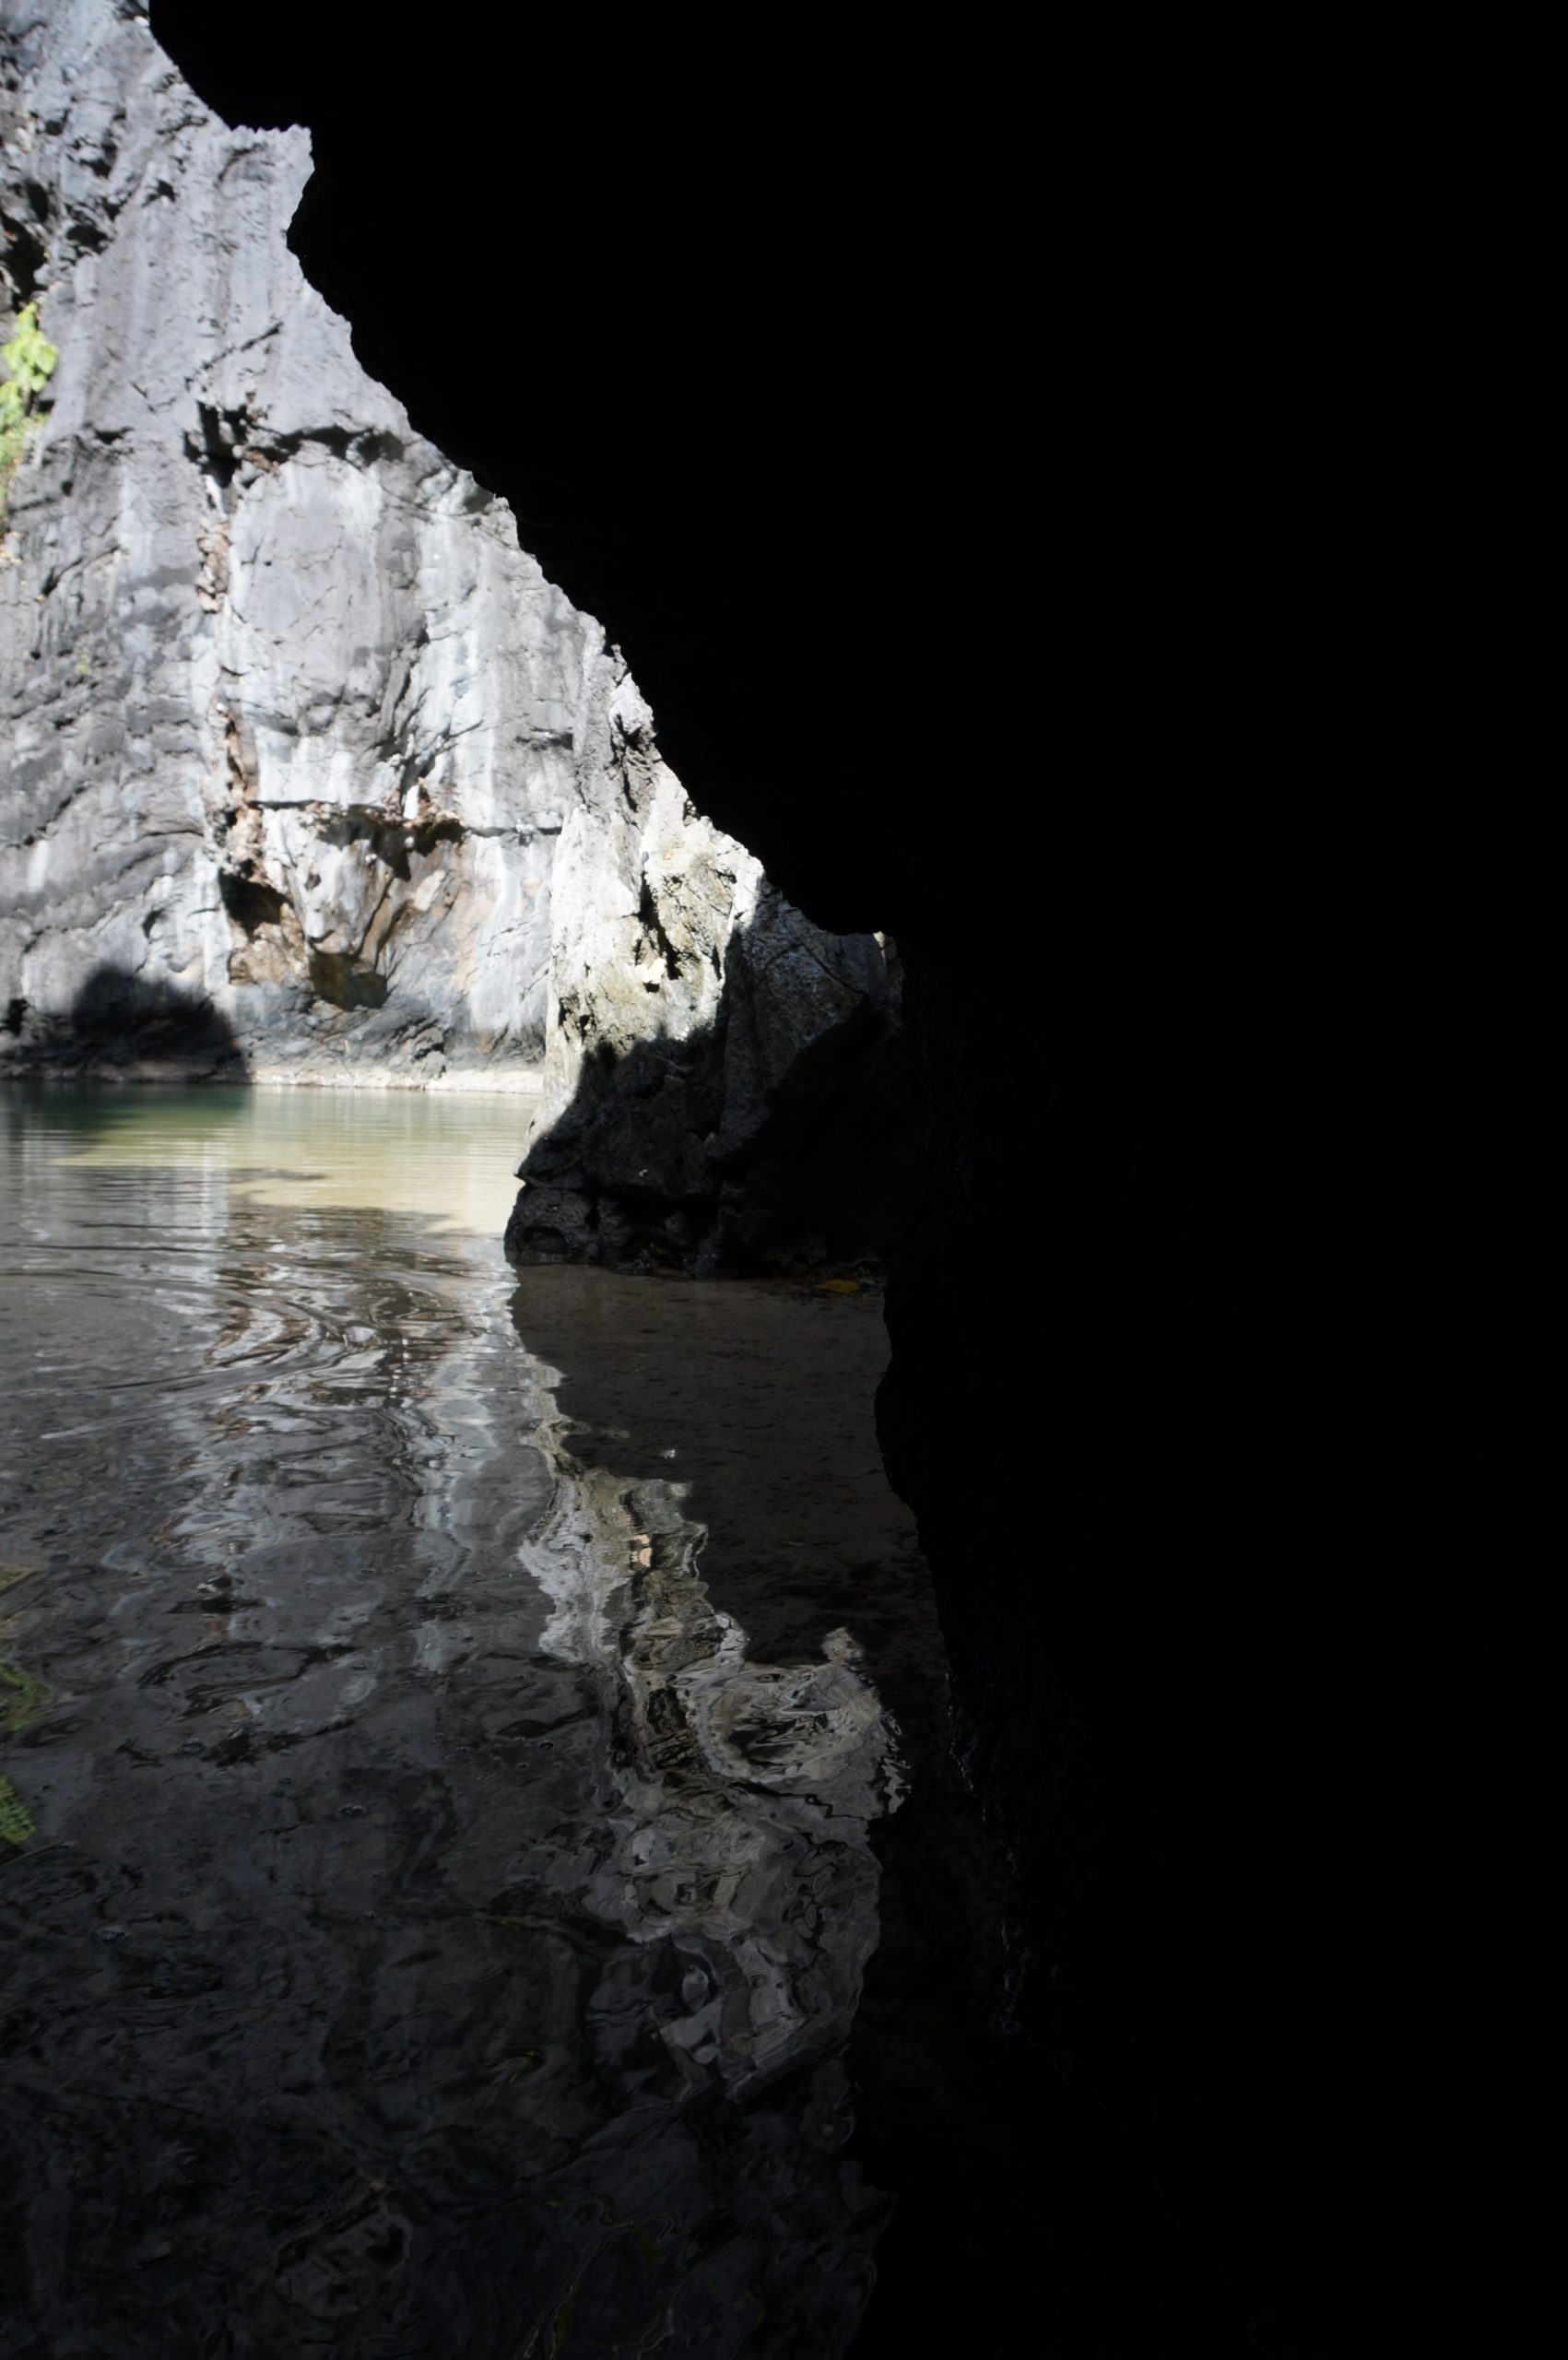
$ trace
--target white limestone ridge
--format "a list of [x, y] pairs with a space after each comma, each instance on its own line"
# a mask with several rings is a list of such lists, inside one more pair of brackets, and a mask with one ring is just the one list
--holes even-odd
[[[5, 144], [0, 337], [30, 299], [59, 357], [48, 410], [8, 488], [0, 581], [0, 690], [5, 714], [0, 859], [0, 1053], [11, 1068], [150, 1072], [199, 1053], [257, 1077], [535, 1086], [545, 1061], [553, 934], [570, 1003], [589, 960], [634, 957], [644, 852], [661, 878], [716, 855], [741, 894], [756, 865], [697, 818], [664, 772], [643, 816], [625, 803], [626, 668], [518, 544], [511, 512], [414, 431], [401, 407], [356, 363], [347, 326], [308, 283], [285, 240], [312, 159], [305, 132], [230, 130], [184, 86], [135, 7], [106, 0], [0, 1]], [[638, 982], [637, 1026], [680, 1030], [701, 1008], [651, 1004]], [[577, 1051], [566, 1043], [554, 1103], [570, 1098]], [[551, 899], [565, 839], [569, 906]], [[706, 912], [722, 948], [731, 912]]]

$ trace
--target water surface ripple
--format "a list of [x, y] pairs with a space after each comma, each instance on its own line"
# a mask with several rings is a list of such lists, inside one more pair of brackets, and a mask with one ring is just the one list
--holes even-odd
[[343, 2353], [375, 2360], [630, 2354], [835, 2355], [854, 2335], [887, 2204], [845, 2154], [852, 2108], [843, 2054], [877, 1923], [877, 1869], [867, 1831], [900, 1795], [899, 1740], [867, 1668], [877, 1650], [925, 1645], [914, 1539], [875, 1468], [868, 1400], [882, 1350], [875, 1306], [558, 1271], [515, 1279], [499, 1252], [520, 1117], [504, 1101], [319, 1092], [46, 1092], [0, 1100], [0, 1379], [7, 1398], [0, 1468], [0, 2164], [1, 2311], [15, 2360]]

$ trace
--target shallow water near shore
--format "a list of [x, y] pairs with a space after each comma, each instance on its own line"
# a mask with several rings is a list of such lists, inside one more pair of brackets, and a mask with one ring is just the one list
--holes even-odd
[[576, 1268], [513, 1272], [499, 1246], [527, 1114], [504, 1099], [322, 1092], [49, 1091], [1, 1097], [0, 1937], [6, 1995], [0, 2032], [6, 2348], [18, 2355], [360, 2354], [840, 2354], [855, 2336], [890, 2204], [856, 2163], [846, 2046], [879, 1920], [875, 1826], [898, 1806], [911, 1770], [906, 1699], [937, 1694], [940, 1656], [914, 1535], [877, 1462], [870, 1398], [886, 1354], [878, 1304], [762, 1286], [630, 1280]]

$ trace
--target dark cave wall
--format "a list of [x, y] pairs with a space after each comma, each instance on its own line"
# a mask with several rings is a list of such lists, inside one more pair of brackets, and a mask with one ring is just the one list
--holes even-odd
[[[504, 1236], [508, 1253], [521, 1264], [584, 1261], [637, 1273], [683, 1269], [702, 1277], [764, 1276], [876, 1282], [909, 1224], [919, 1167], [919, 1126], [901, 1021], [896, 953], [871, 937], [834, 937], [811, 926], [763, 879], [753, 903], [729, 934], [710, 1015], [681, 1039], [664, 1030], [619, 1043], [607, 1026], [578, 1062], [572, 1095], [534, 1139], [517, 1174], [523, 1184]], [[690, 946], [665, 937], [669, 967], [690, 962]], [[588, 978], [592, 1015], [604, 995], [602, 979]]]
[[[1519, 2103], [1549, 2043], [1525, 1925], [1547, 1712], [1536, 1646], [1545, 1434], [1523, 1346], [1545, 1269], [1546, 874], [1528, 804], [1543, 773], [1533, 710], [1542, 636], [1526, 530], [1548, 445], [1530, 326], [1546, 208], [1539, 75], [1503, 39], [1336, 14], [1220, 58], [1173, 30], [1028, 61], [975, 27], [961, 52], [783, 32], [760, 58], [632, 30], [612, 49], [556, 25], [357, 43], [347, 14], [285, 15], [265, 56], [207, 12], [159, 6], [154, 27], [216, 104], [312, 124], [318, 170], [292, 234], [304, 263], [424, 432], [513, 502], [526, 547], [629, 653], [688, 790], [819, 925], [896, 934], [926, 1112], [916, 1227], [892, 1280], [882, 1442], [934, 1565], [968, 1765], [1015, 1862], [1008, 1993], [1020, 2087], [1069, 2087], [1092, 2205], [1073, 2284], [1031, 2284], [1042, 2337], [1069, 2319], [1083, 2350], [1385, 2354], [1506, 2330], [1528, 2236]], [[453, 222], [572, 240], [598, 270], [588, 323], [499, 292], [492, 247]], [[1006, 2312], [997, 2289], [943, 2291], [934, 2260], [914, 2308], [965, 2302], [975, 2342]], [[466, 358], [408, 335], [408, 287], [437, 289]], [[418, 162], [442, 159], [442, 206], [401, 202]]]

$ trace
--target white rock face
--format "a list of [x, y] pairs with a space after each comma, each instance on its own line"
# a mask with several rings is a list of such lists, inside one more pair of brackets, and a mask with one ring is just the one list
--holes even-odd
[[536, 1068], [544, 1050], [552, 856], [573, 785], [589, 627], [517, 546], [511, 513], [415, 434], [400, 407], [357, 366], [346, 325], [305, 281], [284, 235], [311, 165], [306, 134], [230, 131], [181, 82], [136, 10], [104, 0], [0, 0], [0, 41], [8, 79], [3, 172], [7, 320], [30, 295], [59, 356], [50, 414], [9, 490], [0, 592], [0, 690], [5, 705], [4, 820], [0, 832], [0, 990], [14, 1050], [42, 1054], [132, 1032], [151, 1060], [207, 1005], [255, 1073], [278, 1068], [334, 1079], [502, 1079]]
[[556, 926], [550, 974], [542, 1122], [554, 1123], [572, 1104], [590, 1056], [620, 1061], [641, 1044], [713, 1032], [720, 1019], [730, 937], [752, 922], [764, 883], [760, 864], [737, 842], [721, 833], [692, 808], [678, 780], [658, 756], [652, 714], [617, 651], [607, 650], [595, 628], [578, 734], [584, 756], [557, 849], [554, 880]]

